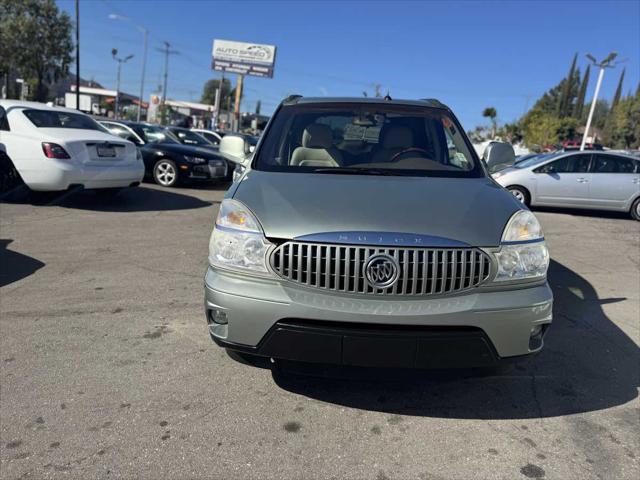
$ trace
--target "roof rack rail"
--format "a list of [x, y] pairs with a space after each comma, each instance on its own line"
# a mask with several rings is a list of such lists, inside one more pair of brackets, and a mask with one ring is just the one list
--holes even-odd
[[282, 104], [288, 105], [289, 104], [295, 104], [301, 97], [302, 99], [302, 95], [297, 94], [293, 94], [288, 96], [282, 101]]
[[422, 101], [436, 107], [444, 108], [448, 108], [447, 106], [438, 100], [433, 98], [422, 98], [424, 99], [419, 99]]

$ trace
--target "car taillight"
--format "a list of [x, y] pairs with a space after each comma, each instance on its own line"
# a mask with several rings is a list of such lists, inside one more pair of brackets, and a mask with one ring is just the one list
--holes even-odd
[[57, 144], [53, 143], [42, 142], [42, 148], [44, 153], [47, 158], [64, 159], [69, 159], [70, 157], [64, 148]]

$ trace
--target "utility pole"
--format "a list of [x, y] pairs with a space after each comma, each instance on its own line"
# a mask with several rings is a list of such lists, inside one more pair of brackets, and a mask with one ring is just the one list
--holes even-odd
[[169, 54], [176, 54], [180, 53], [176, 50], [171, 50], [171, 46], [169, 42], [163, 41], [164, 47], [163, 49], [155, 49], [165, 54], [164, 73], [163, 92], [160, 105], [161, 111], [161, 124], [165, 124], [166, 120], [165, 103], [167, 95], [168, 71]]
[[584, 133], [581, 144], [580, 151], [584, 150], [591, 125], [594, 112], [603, 78], [605, 68], [614, 68], [615, 64], [613, 62], [617, 56], [617, 52], [611, 52], [605, 59], [598, 63], [595, 58], [590, 53], [585, 56], [591, 61], [593, 65], [600, 68], [593, 99], [591, 103], [590, 109]]
[[114, 117], [117, 119], [119, 116], [119, 102], [120, 88], [121, 70], [122, 64], [133, 58], [133, 55], [129, 55], [123, 59], [124, 58], [118, 58], [117, 55], [118, 50], [114, 48], [112, 51], [112, 56], [114, 60], [118, 62], [117, 71], [117, 78], [116, 89], [115, 106]]
[[80, 27], [79, 16], [79, 0], [75, 0], [76, 31], [76, 95], [76, 109], [80, 111], [80, 49], [79, 38], [80, 40], [79, 31]]
[[[137, 113], [137, 122], [141, 122], [141, 113], [142, 105], [144, 94], [144, 87], [146, 66], [148, 46], [148, 35], [149, 31], [145, 27], [138, 25], [134, 23], [135, 27], [141, 32], [143, 33], [144, 39], [143, 55], [141, 77], [140, 91], [138, 108]], [[110, 20], [118, 20], [132, 22], [131, 18], [116, 14], [113, 13], [108, 16]]]
[[137, 115], [137, 122], [141, 122], [141, 111], [143, 102], [145, 74], [147, 57], [148, 43], [148, 29], [141, 27], [137, 28], [141, 29], [144, 35], [144, 42], [143, 59], [141, 79], [139, 101]]
[[243, 75], [238, 73], [235, 94], [234, 114], [235, 122], [235, 132], [239, 131], [240, 127], [240, 105], [242, 93], [243, 83]]

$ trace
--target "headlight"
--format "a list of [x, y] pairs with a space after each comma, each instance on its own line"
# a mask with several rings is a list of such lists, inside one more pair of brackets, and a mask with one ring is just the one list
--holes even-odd
[[231, 199], [227, 199], [222, 202], [214, 228], [211, 236], [209, 250], [209, 261], [212, 266], [242, 271], [247, 271], [259, 273], [268, 273], [266, 258], [268, 251], [272, 244], [267, 241], [256, 218], [242, 203]]
[[542, 278], [546, 275], [549, 263], [549, 256], [542, 229], [537, 219], [530, 211], [520, 210], [513, 215], [507, 224], [503, 233], [500, 250], [494, 254], [497, 260], [498, 270], [494, 281], [503, 281]]
[[206, 163], [207, 161], [205, 158], [189, 156], [184, 156], [185, 161], [196, 164]]

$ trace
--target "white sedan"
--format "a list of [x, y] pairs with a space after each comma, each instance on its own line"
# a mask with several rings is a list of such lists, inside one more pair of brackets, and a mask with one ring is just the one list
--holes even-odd
[[58, 191], [76, 187], [91, 189], [108, 189], [112, 191], [140, 184], [144, 174], [144, 166], [141, 155], [133, 143], [110, 134], [89, 116], [75, 110], [48, 106], [40, 103], [10, 100], [0, 100], [0, 142], [3, 146], [4, 153], [29, 189], [36, 191]]

